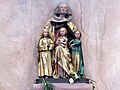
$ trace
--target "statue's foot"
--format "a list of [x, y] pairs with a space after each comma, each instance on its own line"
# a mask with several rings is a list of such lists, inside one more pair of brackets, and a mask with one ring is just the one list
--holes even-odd
[[56, 79], [60, 77], [58, 76], [53, 76], [53, 78], [57, 78]]
[[62, 78], [67, 78], [65, 76]]
[[76, 73], [75, 75], [75, 79], [79, 79], [80, 78]]

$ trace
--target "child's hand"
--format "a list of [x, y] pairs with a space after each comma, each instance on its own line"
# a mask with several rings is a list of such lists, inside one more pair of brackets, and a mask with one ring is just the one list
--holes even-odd
[[71, 43], [70, 48], [74, 48], [72, 47], [76, 44], [72, 44]]

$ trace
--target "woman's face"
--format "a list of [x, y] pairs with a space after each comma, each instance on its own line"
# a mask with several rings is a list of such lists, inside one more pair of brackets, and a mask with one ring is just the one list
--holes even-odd
[[80, 32], [78, 31], [76, 31], [75, 34], [76, 39], [79, 39], [80, 37]]
[[61, 3], [59, 6], [59, 8], [60, 12], [64, 14], [65, 13], [68, 11], [68, 5], [65, 3]]
[[61, 28], [60, 30], [60, 34], [61, 36], [65, 36], [66, 32], [66, 29], [65, 28]]

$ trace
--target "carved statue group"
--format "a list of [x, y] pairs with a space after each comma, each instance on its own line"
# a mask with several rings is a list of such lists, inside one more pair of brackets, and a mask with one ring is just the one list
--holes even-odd
[[72, 13], [70, 7], [65, 3], [60, 3], [56, 9], [54, 10], [54, 14], [50, 20], [49, 19], [43, 30], [43, 33], [38, 43], [39, 54], [38, 67], [38, 76], [42, 77], [43, 76], [52, 76], [55, 78], [73, 76], [76, 78], [78, 78], [78, 76], [84, 76], [84, 66], [82, 52], [80, 37], [81, 39], [81, 33], [77, 28], [71, 21], [72, 17]]

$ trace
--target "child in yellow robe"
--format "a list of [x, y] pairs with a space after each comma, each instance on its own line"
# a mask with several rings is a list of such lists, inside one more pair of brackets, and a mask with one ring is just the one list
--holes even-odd
[[49, 36], [49, 35], [48, 31], [44, 29], [42, 36], [40, 39], [39, 44], [38, 42], [39, 46], [39, 55], [38, 70], [38, 76], [40, 76], [40, 77], [45, 75], [48, 76], [52, 76], [52, 51], [54, 47], [54, 43], [53, 42]]

